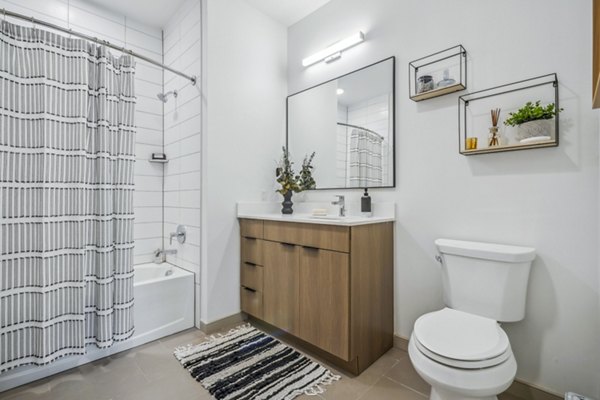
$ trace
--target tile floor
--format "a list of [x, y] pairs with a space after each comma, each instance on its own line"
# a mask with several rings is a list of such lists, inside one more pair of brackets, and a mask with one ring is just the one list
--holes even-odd
[[[172, 354], [175, 347], [189, 343], [194, 344], [206, 340], [206, 336], [199, 330], [192, 329], [112, 356], [0, 394], [1, 400], [161, 400], [165, 399], [190, 400], [208, 400], [212, 398], [180, 365]], [[331, 367], [333, 371], [342, 376], [342, 379], [327, 387], [325, 393], [318, 396], [299, 396], [298, 400], [320, 400], [324, 399], [351, 400], [365, 399], [423, 400], [428, 398], [429, 387], [415, 372], [405, 351], [393, 348], [358, 377], [351, 376]], [[518, 400], [512, 396], [505, 394], [500, 396], [500, 400]]]

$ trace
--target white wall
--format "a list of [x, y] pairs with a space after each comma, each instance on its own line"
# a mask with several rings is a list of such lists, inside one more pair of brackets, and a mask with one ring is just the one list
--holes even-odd
[[[191, 85], [189, 80], [165, 70], [164, 87], [165, 92], [178, 90], [178, 98], [170, 97], [164, 108], [165, 129], [164, 138], [164, 150], [170, 160], [164, 167], [164, 224], [165, 248], [177, 249], [178, 253], [173, 256], [168, 256], [168, 261], [195, 274], [196, 312], [196, 325], [200, 323], [200, 298], [201, 192], [201, 159], [202, 141], [201, 128], [201, 4], [200, 0], [187, 0], [178, 10], [164, 28], [164, 63], [190, 76], [197, 76], [198, 82], [196, 86]], [[187, 229], [187, 240], [183, 245], [174, 240], [169, 244], [169, 234], [176, 231], [177, 224], [185, 225]]]
[[[334, 0], [288, 29], [288, 92], [293, 93], [392, 55], [397, 57], [396, 190], [372, 190], [374, 201], [396, 201], [398, 218], [395, 231], [395, 329], [397, 334], [408, 338], [417, 316], [442, 307], [441, 279], [433, 242], [438, 236], [534, 246], [539, 251], [531, 275], [526, 318], [522, 322], [504, 325], [518, 360], [518, 378], [560, 393], [570, 389], [600, 399], [600, 341], [598, 287], [598, 120], [591, 110], [591, 1], [585, 0], [561, 1], [557, 0], [503, 1], [459, 0], [451, 2], [440, 0]], [[469, 91], [476, 90], [552, 72], [558, 72], [562, 108], [560, 147], [555, 148], [465, 157], [457, 152], [457, 94], [418, 103], [408, 100], [407, 67], [409, 61], [460, 43], [469, 51]], [[303, 68], [300, 59], [360, 29], [366, 32], [366, 42], [348, 51], [335, 63]], [[309, 199], [329, 198], [340, 190], [308, 194]], [[347, 192], [352, 200], [358, 201], [359, 191]]]
[[[135, 84], [137, 100], [136, 113], [136, 122], [138, 129], [136, 137], [135, 194], [134, 198], [135, 208], [135, 264], [151, 261], [153, 250], [160, 247], [162, 242], [162, 166], [147, 162], [151, 152], [162, 152], [162, 103], [156, 98], [156, 94], [162, 91], [162, 70], [141, 60], [137, 60]], [[0, 0], [0, 7], [29, 16], [31, 16], [102, 39], [108, 40], [117, 45], [126, 47], [156, 60], [162, 60], [162, 35], [160, 29], [150, 27], [82, 0]], [[10, 22], [30, 26], [29, 22], [7, 18]], [[119, 52], [110, 50], [117, 56]]]
[[205, 67], [203, 94], [204, 118], [202, 181], [202, 241], [201, 318], [204, 324], [240, 312], [239, 293], [239, 228], [236, 216], [236, 202], [242, 200], [260, 200], [262, 192], [273, 187], [275, 161], [279, 156], [285, 130], [286, 64], [286, 28], [241, 0], [206, 0], [203, 23], [206, 30], [203, 60]]

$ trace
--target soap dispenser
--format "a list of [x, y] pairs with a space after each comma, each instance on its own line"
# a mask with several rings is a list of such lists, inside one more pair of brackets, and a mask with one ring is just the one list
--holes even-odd
[[361, 198], [361, 214], [365, 217], [371, 217], [372, 215], [372, 207], [371, 198], [368, 192], [367, 188], [364, 189], [364, 194]]

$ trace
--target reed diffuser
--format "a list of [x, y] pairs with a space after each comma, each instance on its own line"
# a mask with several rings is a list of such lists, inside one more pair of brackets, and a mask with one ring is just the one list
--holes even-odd
[[500, 144], [498, 130], [498, 125], [501, 108], [499, 108], [491, 110], [491, 114], [492, 126], [493, 127], [489, 128], [490, 133], [489, 140], [489, 147], [499, 146]]

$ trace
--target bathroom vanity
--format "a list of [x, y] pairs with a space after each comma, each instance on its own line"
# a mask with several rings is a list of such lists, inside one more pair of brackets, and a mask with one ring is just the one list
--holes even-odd
[[306, 347], [352, 373], [359, 374], [393, 346], [393, 218], [354, 218], [325, 220], [297, 217], [284, 217], [274, 214], [240, 216], [241, 250], [241, 309], [258, 322], [263, 322], [275, 330], [285, 332], [289, 338]]

